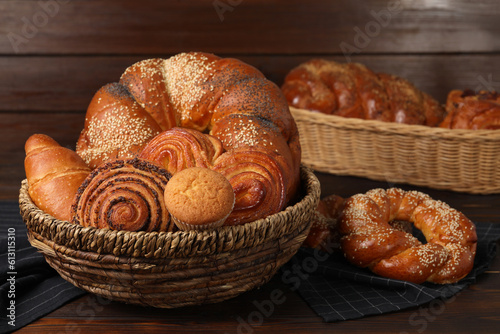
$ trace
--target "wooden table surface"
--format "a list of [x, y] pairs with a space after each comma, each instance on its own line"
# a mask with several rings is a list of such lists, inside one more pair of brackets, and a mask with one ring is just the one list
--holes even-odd
[[[238, 58], [257, 67], [272, 81], [281, 84], [286, 73], [297, 64], [314, 57], [363, 63], [375, 71], [402, 76], [443, 103], [449, 90], [470, 88], [500, 91], [500, 6], [496, 0], [469, 1], [465, 0], [431, 1], [375, 0], [370, 2], [347, 0], [212, 0], [169, 1], [159, 0], [94, 0], [78, 1], [56, 0], [0, 0], [0, 163], [0, 200], [16, 200], [23, 177], [24, 142], [32, 133], [46, 133], [65, 146], [73, 148], [83, 125], [85, 110], [93, 95], [104, 84], [118, 80], [125, 68], [137, 61], [153, 57], [167, 57], [183, 51], [202, 51]], [[496, 257], [487, 272], [479, 277], [476, 283], [449, 300], [399, 312], [337, 323], [324, 323], [299, 296], [276, 277], [261, 288], [219, 304], [170, 310], [146, 308], [99, 300], [90, 295], [75, 300], [22, 329], [18, 333], [149, 333], [162, 332], [251, 333], [257, 332], [292, 333], [328, 332], [347, 333], [498, 333], [500, 326], [500, 258]], [[500, 195], [472, 195], [401, 185], [405, 188], [424, 191], [462, 211], [474, 221], [500, 223]], [[388, 188], [391, 184], [359, 178], [318, 173], [324, 196], [334, 193], [345, 197], [377, 187]], [[286, 302], [276, 307], [271, 314], [259, 318], [254, 302], [264, 300], [276, 287], [285, 292]]]

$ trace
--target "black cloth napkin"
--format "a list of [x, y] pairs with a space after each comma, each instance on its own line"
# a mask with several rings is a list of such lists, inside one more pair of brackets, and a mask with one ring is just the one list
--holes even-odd
[[12, 201], [0, 201], [0, 208], [0, 320], [0, 333], [7, 333], [17, 330], [55, 310], [69, 301], [86, 293], [60, 277], [58, 273], [47, 264], [44, 258], [28, 241], [26, 227], [20, 215], [18, 202]]
[[422, 305], [435, 300], [445, 300], [452, 297], [460, 291], [475, 282], [477, 276], [485, 271], [496, 254], [496, 241], [500, 239], [500, 224], [477, 223], [478, 245], [473, 269], [469, 275], [455, 284], [440, 285], [431, 283], [417, 284], [377, 276], [366, 269], [357, 268], [346, 261], [342, 254], [338, 252], [331, 255], [315, 250], [302, 248], [286, 265], [281, 268], [282, 281], [290, 284], [291, 289], [297, 291], [313, 310], [327, 322], [334, 322], [361, 318], [367, 316], [393, 312]]

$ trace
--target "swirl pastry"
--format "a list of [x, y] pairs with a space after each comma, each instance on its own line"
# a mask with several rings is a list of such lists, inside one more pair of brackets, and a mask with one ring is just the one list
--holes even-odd
[[208, 168], [213, 165], [213, 161], [219, 157], [224, 150], [221, 141], [211, 135], [207, 135], [195, 130], [176, 127], [161, 133], [152, 139], [143, 149], [139, 154], [139, 158], [150, 160], [162, 166], [169, 171], [172, 175], [186, 168], [193, 167], [201, 167]]
[[116, 160], [103, 164], [93, 171], [80, 187], [77, 194], [76, 200], [72, 207], [73, 217], [73, 222], [88, 227], [107, 228], [115, 230], [138, 231], [173, 231], [175, 226], [170, 220], [169, 214], [165, 207], [163, 194], [165, 186], [170, 178], [170, 174], [165, 170], [147, 161], [135, 158], [130, 160]]
[[[434, 200], [427, 195], [416, 191], [404, 191], [395, 187], [387, 190], [375, 189], [363, 194], [357, 194], [346, 200], [340, 224], [341, 246], [347, 259], [355, 265], [368, 268], [378, 275], [417, 283], [430, 282], [441, 284], [454, 283], [466, 276], [473, 266], [477, 243], [475, 225], [460, 212], [439, 201]], [[423, 243], [412, 235], [397, 227], [388, 223], [394, 220], [409, 221], [424, 234], [427, 242]]]
[[500, 94], [495, 92], [481, 91], [477, 93], [471, 90], [459, 91], [461, 90], [453, 90], [448, 95], [446, 106], [447, 115], [439, 127], [454, 129], [471, 129], [475, 130], [486, 129], [500, 129]]
[[226, 220], [225, 225], [234, 225], [243, 224], [261, 218], [278, 211], [284, 204], [286, 200], [286, 190], [284, 186], [284, 180], [285, 174], [282, 169], [279, 160], [283, 158], [276, 153], [244, 148], [240, 148], [227, 153], [222, 154], [214, 163], [213, 170], [222, 174], [228, 179], [232, 186], [235, 193], [235, 202], [233, 211]]
[[430, 126], [437, 126], [442, 120], [444, 116], [444, 110], [438, 102], [425, 93], [419, 90], [407, 80], [396, 76], [383, 73], [375, 73], [362, 64], [354, 63], [341, 64], [336, 62], [322, 59], [312, 59], [291, 70], [285, 78], [282, 90], [291, 106], [339, 116], [411, 124], [422, 124]]
[[[264, 194], [241, 195], [236, 210], [239, 218], [233, 221], [244, 222], [243, 216], [258, 218], [281, 211], [297, 192], [300, 176], [301, 151], [297, 126], [289, 110], [288, 104], [279, 87], [265, 78], [263, 74], [255, 68], [236, 59], [218, 57], [209, 53], [192, 52], [179, 54], [167, 59], [148, 59], [134, 64], [125, 70], [119, 82], [101, 90], [96, 94], [87, 111], [87, 120], [79, 138], [77, 151], [94, 168], [111, 157], [117, 157], [116, 150], [135, 156], [157, 133], [176, 127], [200, 131], [219, 139], [225, 152], [218, 158], [220, 150], [215, 142], [206, 145], [207, 149], [216, 148], [213, 153], [207, 151], [207, 157], [196, 157], [196, 145], [205, 141], [198, 138], [191, 142], [190, 153], [185, 157], [170, 160], [168, 168], [172, 171], [188, 161], [203, 164], [209, 163], [211, 159], [219, 160], [219, 169], [234, 169], [233, 165], [254, 166], [257, 155], [260, 162], [267, 160], [261, 157], [266, 156], [269, 161], [239, 177], [253, 173], [259, 175], [256, 180], [248, 180], [235, 188], [239, 193], [243, 188], [251, 190], [250, 182], [257, 184], [268, 184], [273, 186], [259, 186], [255, 189], [277, 188]], [[262, 210], [260, 215], [241, 214], [244, 206], [267, 207], [273, 210]], [[105, 124], [101, 131], [114, 135], [102, 137], [95, 129], [94, 118]], [[126, 105], [134, 111], [119, 111]], [[234, 186], [236, 183], [235, 172], [231, 171]], [[270, 203], [257, 203], [258, 198]], [[183, 137], [182, 142], [189, 142], [188, 137]], [[265, 170], [265, 164], [270, 165], [270, 169]], [[128, 131], [129, 126], [135, 131]], [[171, 148], [172, 153], [178, 149]], [[135, 128], [138, 123], [143, 124]]]

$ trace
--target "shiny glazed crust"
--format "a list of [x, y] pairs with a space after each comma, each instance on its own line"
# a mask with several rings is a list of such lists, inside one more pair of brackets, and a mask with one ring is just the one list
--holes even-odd
[[90, 169], [76, 152], [61, 146], [53, 139], [47, 135], [39, 134], [34, 134], [28, 138], [25, 144], [25, 149], [26, 155], [24, 163], [26, 175], [29, 186], [29, 194], [32, 200], [40, 209], [58, 219], [67, 221], [71, 221], [71, 208], [78, 188], [90, 173]]
[[[387, 190], [375, 189], [363, 194], [357, 194], [346, 200], [340, 224], [341, 246], [346, 258], [355, 265], [368, 268], [381, 276], [418, 283], [422, 283], [426, 281], [441, 284], [457, 282], [468, 274], [473, 266], [477, 243], [475, 225], [461, 213], [442, 202], [434, 200], [427, 195], [416, 191], [404, 191], [395, 187]], [[417, 228], [421, 230], [427, 241], [425, 244], [421, 242], [411, 234], [390, 225], [393, 220], [409, 221]]]
[[354, 63], [343, 64], [322, 59], [312, 59], [291, 70], [285, 78], [282, 90], [291, 106], [323, 113], [356, 118], [411, 124], [421, 124], [431, 126], [437, 126], [442, 120], [444, 116], [444, 109], [432, 98], [427, 94], [419, 90], [408, 81], [397, 76], [381, 73], [375, 73], [362, 64]]
[[470, 90], [460, 91], [462, 90], [453, 90], [448, 94], [446, 106], [447, 115], [439, 127], [454, 129], [471, 129], [475, 130], [488, 129], [486, 130], [500, 129], [500, 94], [495, 92], [481, 91], [477, 93]]
[[[176, 127], [191, 129], [206, 133], [221, 141], [224, 151], [213, 163], [214, 169], [225, 175], [233, 186], [236, 196], [235, 212], [227, 219], [226, 224], [242, 224], [280, 211], [293, 199], [298, 188], [301, 152], [297, 128], [281, 90], [253, 67], [233, 58], [220, 58], [210, 53], [181, 53], [168, 59], [148, 59], [130, 66], [123, 74], [119, 83], [111, 84], [113, 89], [103, 88], [97, 93], [89, 107], [85, 125], [77, 144], [77, 152], [94, 168], [108, 159], [128, 157], [138, 154], [150, 140], [160, 132]], [[127, 121], [117, 122], [110, 121], [120, 109], [128, 109]], [[91, 130], [104, 122], [100, 132]]]
[[143, 148], [137, 157], [152, 161], [168, 170], [172, 174], [190, 167], [196, 167], [211, 168], [215, 161], [224, 151], [222, 144], [218, 139], [210, 135], [201, 133], [200, 131], [184, 128], [176, 127], [161, 133], [148, 142], [144, 148]]

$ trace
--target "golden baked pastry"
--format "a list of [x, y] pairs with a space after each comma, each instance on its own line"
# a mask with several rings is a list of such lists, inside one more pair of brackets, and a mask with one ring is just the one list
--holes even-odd
[[[430, 282], [441, 284], [457, 282], [468, 274], [473, 267], [477, 243], [476, 227], [465, 215], [442, 202], [434, 200], [427, 195], [416, 191], [406, 191], [396, 188], [386, 190], [375, 189], [363, 194], [357, 194], [346, 200], [340, 224], [341, 247], [347, 259], [356, 266], [367, 268], [381, 276], [417, 283]], [[388, 223], [394, 220], [410, 221], [426, 237], [427, 243], [421, 242], [411, 234], [393, 227]]]
[[437, 126], [442, 120], [444, 116], [444, 110], [436, 100], [418, 89], [407, 80], [393, 75], [382, 73], [375, 73], [360, 63], [349, 63], [343, 64], [322, 59], [312, 59], [292, 69], [285, 78], [282, 89], [290, 105], [299, 108], [347, 117], [411, 124], [421, 124], [431, 126]]
[[[217, 138], [225, 151], [214, 162], [214, 169], [226, 176], [236, 192], [235, 214], [227, 219], [233, 224], [242, 224], [281, 211], [294, 197], [298, 189], [301, 154], [298, 131], [286, 100], [278, 86], [266, 79], [262, 73], [253, 67], [238, 60], [230, 58], [220, 58], [212, 54], [193, 52], [179, 54], [167, 59], [150, 59], [139, 62], [126, 69], [119, 82], [105, 87], [98, 92], [89, 106], [85, 125], [77, 144], [77, 151], [93, 169], [110, 158], [122, 158], [137, 155], [157, 133], [177, 127], [199, 131]], [[125, 115], [120, 112], [127, 109]], [[272, 193], [271, 197], [263, 193]], [[94, 131], [97, 126], [101, 131]]]
[[472, 129], [474, 130], [487, 129], [491, 130], [496, 129], [500, 129], [500, 94], [488, 91], [481, 91], [477, 93], [471, 90], [453, 90], [448, 94], [446, 106], [447, 115], [439, 127], [453, 129]]
[[163, 199], [165, 186], [170, 178], [170, 174], [165, 170], [146, 160], [136, 158], [128, 160], [113, 160], [98, 166], [83, 183], [78, 190], [75, 201], [71, 208], [73, 222], [86, 227], [107, 228], [114, 230], [135, 231], [164, 231], [169, 232], [177, 229], [171, 221]]
[[28, 138], [25, 144], [25, 149], [26, 155], [24, 163], [26, 176], [28, 181], [30, 198], [40, 209], [58, 219], [66, 221], [71, 221], [71, 207], [79, 187], [90, 173], [90, 169], [80, 157], [72, 150], [61, 146], [53, 139], [47, 135], [39, 134], [34, 134]]
[[204, 230], [216, 228], [221, 226], [232, 211], [235, 203], [235, 198], [232, 186], [226, 178], [221, 174], [207, 168], [199, 167], [192, 167], [183, 170], [175, 174], [168, 183], [165, 188], [164, 196], [166, 207], [176, 225], [182, 230]]
[[200, 131], [185, 128], [175, 127], [161, 133], [148, 142], [139, 154], [140, 158], [146, 159], [154, 162], [168, 170], [172, 175], [186, 168], [197, 167], [211, 168], [216, 160], [224, 151], [221, 141], [213, 136], [199, 132]]

